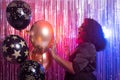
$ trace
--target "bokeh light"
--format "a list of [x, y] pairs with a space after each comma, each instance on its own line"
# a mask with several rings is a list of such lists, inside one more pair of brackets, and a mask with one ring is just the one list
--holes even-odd
[[46, 59], [46, 53], [43, 53], [42, 57], [43, 55], [43, 59]]
[[109, 29], [104, 26], [105, 27], [102, 27], [104, 34], [104, 35], [106, 39], [110, 38], [112, 33], [111, 29]]

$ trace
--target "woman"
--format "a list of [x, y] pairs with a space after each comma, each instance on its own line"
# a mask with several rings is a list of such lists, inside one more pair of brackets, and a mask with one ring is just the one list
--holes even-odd
[[51, 50], [51, 54], [54, 60], [64, 68], [66, 69], [65, 77], [64, 80], [96, 80], [96, 78], [93, 73], [94, 70], [95, 72], [96, 66], [96, 52], [99, 51], [103, 50], [105, 48], [106, 42], [101, 26], [98, 22], [94, 20], [89, 18], [85, 18], [83, 23], [79, 29], [78, 30], [78, 45], [73, 52], [71, 56], [70, 54], [69, 61], [66, 60], [58, 56], [55, 52], [55, 46], [53, 46]]

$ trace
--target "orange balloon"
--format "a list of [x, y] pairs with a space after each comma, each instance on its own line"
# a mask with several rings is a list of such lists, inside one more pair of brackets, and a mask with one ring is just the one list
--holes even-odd
[[52, 26], [49, 22], [42, 20], [38, 20], [40, 21], [35, 22], [32, 26], [30, 30], [30, 40], [32, 43], [34, 47], [43, 48], [43, 49], [48, 48], [50, 47], [53, 42], [53, 39], [54, 35]]
[[52, 63], [52, 58], [49, 52], [47, 51], [43, 53], [35, 51], [34, 49], [30, 55], [30, 60], [32, 60], [36, 61], [41, 64], [42, 64], [46, 72], [48, 70]]

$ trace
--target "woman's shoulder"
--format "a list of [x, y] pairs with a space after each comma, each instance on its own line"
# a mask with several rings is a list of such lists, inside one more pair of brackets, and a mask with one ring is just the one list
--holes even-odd
[[79, 43], [78, 48], [82, 49], [85, 48], [86, 49], [87, 48], [91, 48], [95, 49], [95, 45], [91, 43], [86, 42], [81, 44], [80, 45]]
[[96, 50], [94, 44], [90, 43], [81, 43], [83, 44], [79, 44], [77, 49], [79, 53], [82, 53], [82, 55], [93, 55], [91, 54], [95, 55], [96, 54]]

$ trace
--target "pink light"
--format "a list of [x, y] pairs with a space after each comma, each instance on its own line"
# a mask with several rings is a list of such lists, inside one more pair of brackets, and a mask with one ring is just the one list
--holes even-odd
[[43, 59], [46, 59], [46, 53], [43, 53]]

